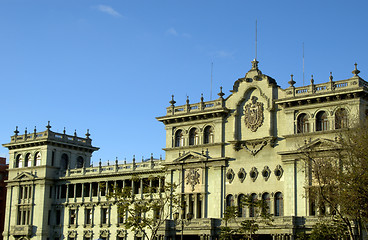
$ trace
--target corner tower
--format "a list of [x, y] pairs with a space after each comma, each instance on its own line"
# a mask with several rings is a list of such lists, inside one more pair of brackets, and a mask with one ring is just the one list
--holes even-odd
[[90, 166], [90, 160], [93, 152], [100, 149], [92, 146], [92, 142], [88, 130], [85, 138], [78, 137], [75, 131], [73, 136], [67, 135], [64, 129], [64, 133], [57, 133], [52, 131], [49, 122], [44, 132], [38, 132], [35, 128], [33, 133], [28, 133], [27, 129], [23, 135], [19, 135], [18, 129], [15, 130], [10, 142], [2, 146], [9, 148], [9, 171], [7, 197], [6, 219], [3, 233], [4, 239], [47, 239], [55, 229], [50, 224], [50, 219], [55, 217], [53, 209], [52, 196], [59, 194], [61, 190], [56, 184], [57, 180], [68, 172], [70, 168], [84, 168]]

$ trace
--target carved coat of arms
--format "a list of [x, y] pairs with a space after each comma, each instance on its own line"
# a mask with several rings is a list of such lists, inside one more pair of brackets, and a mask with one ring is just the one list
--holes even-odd
[[253, 96], [250, 103], [249, 103], [244, 106], [245, 124], [251, 131], [255, 132], [262, 124], [264, 119], [263, 110], [263, 103], [257, 102], [257, 97]]
[[200, 175], [197, 169], [190, 169], [188, 173], [186, 178], [187, 178], [186, 184], [189, 185], [187, 184], [191, 185], [191, 190], [194, 191], [195, 185], [200, 183], [199, 178], [200, 180]]

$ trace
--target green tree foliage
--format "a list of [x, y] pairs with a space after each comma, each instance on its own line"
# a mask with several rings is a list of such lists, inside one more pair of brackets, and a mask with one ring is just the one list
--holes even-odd
[[342, 236], [346, 235], [346, 226], [340, 222], [334, 221], [321, 221], [314, 226], [310, 236], [309, 235], [309, 240], [340, 240]]
[[[229, 240], [233, 239], [233, 235], [239, 235], [248, 240], [252, 239], [260, 227], [259, 224], [262, 223], [268, 225], [272, 225], [273, 220], [272, 216], [269, 212], [269, 207], [266, 201], [262, 200], [254, 199], [251, 195], [247, 195], [245, 198], [241, 199], [240, 203], [240, 207], [246, 206], [254, 211], [253, 217], [247, 219], [243, 219], [239, 217], [238, 211], [239, 207], [237, 206], [227, 206], [225, 210], [223, 220], [225, 224], [221, 228], [220, 239], [225, 240], [229, 239]], [[228, 222], [235, 223], [236, 227], [234, 228], [228, 226]]]
[[[162, 227], [165, 220], [170, 219], [170, 213], [176, 211], [180, 205], [180, 197], [175, 191], [178, 185], [166, 183], [159, 189], [148, 186], [143, 186], [143, 198], [134, 194], [131, 186], [127, 186], [123, 188], [115, 188], [107, 193], [107, 198], [112, 201], [115, 201], [118, 206], [119, 213], [124, 219], [122, 224], [125, 228], [135, 232], [139, 232], [143, 234], [145, 239], [151, 240], [156, 239], [159, 228]], [[132, 178], [131, 181], [139, 182], [138, 178]]]
[[[310, 171], [310, 179], [308, 184], [309, 192], [309, 199], [316, 199], [316, 206], [322, 214], [328, 209], [330, 209], [325, 213], [333, 215], [335, 219], [343, 223], [345, 226], [351, 239], [362, 239], [362, 231], [368, 221], [368, 127], [367, 122], [354, 128], [345, 131], [341, 135], [338, 141], [331, 141], [324, 146], [317, 149], [312, 149], [303, 152]], [[354, 236], [354, 227], [357, 228], [357, 236]], [[325, 226], [330, 228], [330, 224]]]

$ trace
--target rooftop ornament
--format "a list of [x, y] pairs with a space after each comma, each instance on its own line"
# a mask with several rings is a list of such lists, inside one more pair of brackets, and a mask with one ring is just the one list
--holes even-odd
[[16, 126], [15, 132], [14, 130], [15, 135], [18, 135], [19, 131], [18, 130], [18, 126]]
[[293, 74], [289, 75], [291, 76], [291, 80], [288, 82], [290, 85], [290, 87], [294, 87], [295, 82], [296, 83], [293, 79]]
[[225, 95], [222, 91], [222, 85], [220, 88], [220, 93], [218, 93], [218, 96], [220, 96], [220, 98], [223, 98], [224, 94]]
[[50, 121], [48, 121], [48, 125], [46, 126], [47, 130], [50, 130], [51, 128]]
[[85, 135], [88, 140], [90, 136], [89, 129], [87, 129], [87, 133]]
[[176, 102], [174, 99], [174, 95], [172, 95], [172, 100], [169, 102], [173, 107]]
[[333, 80], [332, 72], [330, 72], [329, 81], [332, 82]]
[[360, 72], [357, 68], [357, 63], [353, 64], [355, 65], [355, 69], [351, 72], [354, 74], [354, 78], [356, 75], [357, 77]]

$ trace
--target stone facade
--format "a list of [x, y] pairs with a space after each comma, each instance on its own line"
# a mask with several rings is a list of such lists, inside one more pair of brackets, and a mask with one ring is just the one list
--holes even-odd
[[[255, 59], [245, 77], [235, 81], [231, 95], [225, 97], [221, 90], [217, 100], [189, 104], [189, 98], [184, 106], [176, 106], [173, 97], [165, 115], [156, 119], [165, 125], [166, 135], [165, 160], [152, 158], [146, 161], [120, 164], [116, 162], [105, 166], [90, 166], [91, 154], [99, 148], [93, 147], [88, 131], [85, 138], [52, 132], [50, 124], [44, 132], [26, 133], [22, 135], [16, 130], [9, 143], [3, 145], [9, 149], [10, 160], [6, 216], [4, 239], [40, 239], [44, 240], [79, 239], [141, 239], [141, 234], [128, 231], [121, 224], [124, 220], [119, 216], [116, 204], [106, 199], [106, 191], [110, 191], [109, 186], [123, 187], [129, 185], [137, 198], [145, 198], [144, 184], [161, 188], [165, 181], [180, 183], [177, 193], [181, 195], [185, 204], [184, 213], [191, 213], [192, 220], [184, 225], [182, 231], [171, 217], [160, 233], [160, 239], [173, 239], [182, 233], [186, 239], [217, 239], [225, 206], [236, 205], [242, 197], [249, 195], [267, 202], [274, 219], [273, 226], [262, 225], [257, 234], [263, 239], [293, 239], [299, 230], [309, 230], [316, 221], [319, 213], [313, 204], [313, 199], [307, 199], [305, 190], [307, 175], [297, 150], [303, 148], [312, 148], [327, 141], [333, 141], [351, 124], [367, 115], [367, 82], [360, 78], [356, 65], [351, 79], [333, 81], [332, 75], [327, 83], [315, 84], [313, 78], [309, 86], [295, 87], [293, 78], [289, 81], [290, 87], [283, 89], [279, 87], [274, 79], [262, 73], [258, 67], [258, 63]], [[252, 218], [252, 209], [243, 208], [239, 213], [242, 218]], [[106, 184], [106, 190], [100, 187]]]

